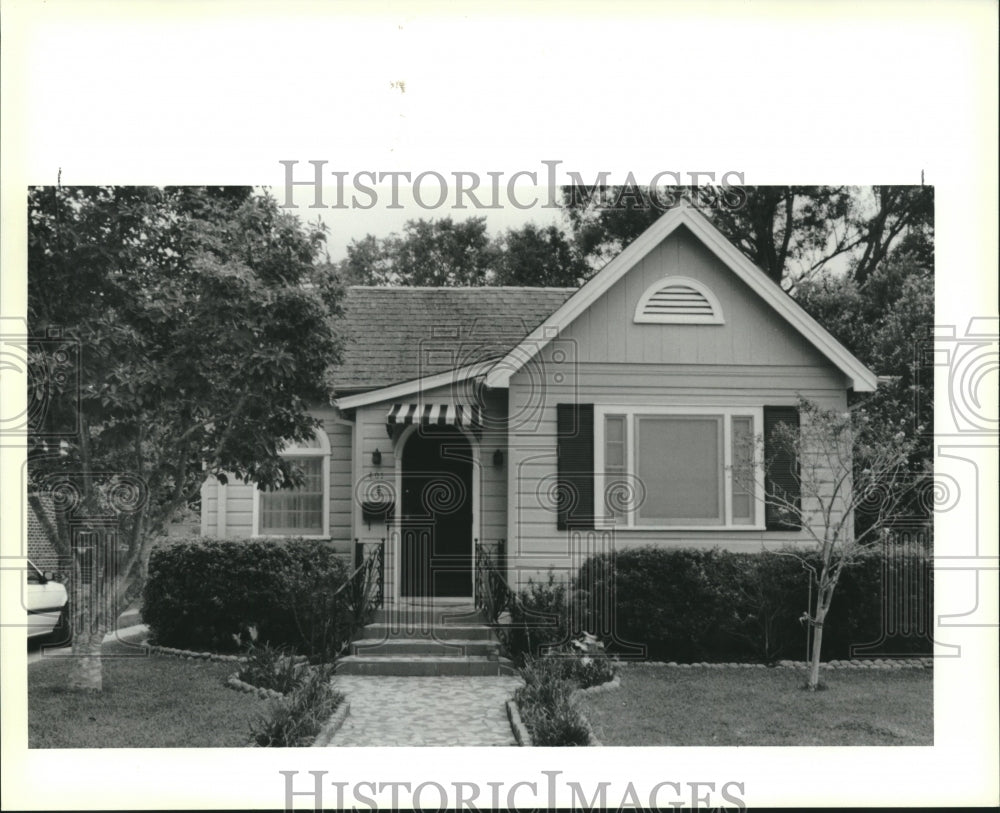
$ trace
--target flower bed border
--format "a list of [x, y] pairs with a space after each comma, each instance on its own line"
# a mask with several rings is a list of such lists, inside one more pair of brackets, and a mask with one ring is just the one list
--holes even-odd
[[218, 662], [245, 662], [246, 656], [237, 655], [194, 651], [170, 647], [143, 642], [139, 645], [149, 654], [157, 654], [192, 660], [208, 660]]
[[333, 715], [324, 725], [319, 732], [310, 747], [327, 747], [344, 723], [350, 711], [350, 703], [345, 694], [342, 701], [335, 711]]
[[[905, 669], [933, 669], [933, 657], [925, 656], [921, 657], [893, 658], [882, 658], [826, 661], [820, 664], [821, 669], [894, 670]], [[676, 668], [684, 669], [691, 668], [735, 669], [745, 668], [764, 669], [786, 668], [807, 670], [811, 665], [806, 661], [781, 660], [774, 664], [733, 662], [723, 663], [702, 662], [688, 663], [653, 661], [619, 661], [620, 665], [629, 667]]]
[[[520, 714], [520, 709], [516, 701], [512, 698], [506, 701], [506, 709], [508, 718], [513, 734], [518, 746], [531, 748], [534, 744], [531, 737], [530, 731]], [[620, 675], [616, 674], [612, 680], [591, 687], [575, 689], [570, 695], [571, 702], [575, 702], [581, 697], [615, 690], [621, 687]], [[603, 743], [598, 739], [589, 720], [581, 711], [577, 709], [582, 722], [588, 733], [588, 747], [602, 747]]]

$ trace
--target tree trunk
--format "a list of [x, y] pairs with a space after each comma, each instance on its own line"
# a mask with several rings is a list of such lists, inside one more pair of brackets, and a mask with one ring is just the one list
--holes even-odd
[[69, 680], [69, 688], [76, 691], [88, 691], [101, 692], [103, 672], [102, 668], [101, 649], [104, 633], [99, 629], [88, 629], [74, 636], [72, 650], [73, 648], [74, 663]]
[[824, 620], [828, 610], [828, 606], [817, 606], [813, 627], [813, 637], [808, 681], [807, 686], [810, 691], [816, 691], [819, 685], [819, 674]]
[[74, 662], [68, 683], [70, 690], [102, 692], [102, 672], [101, 647], [108, 623], [101, 596], [100, 585], [97, 581], [102, 575], [97, 570], [96, 553], [92, 553], [86, 580], [79, 556], [74, 557], [74, 566], [70, 594], [70, 603], [72, 630], [72, 650]]

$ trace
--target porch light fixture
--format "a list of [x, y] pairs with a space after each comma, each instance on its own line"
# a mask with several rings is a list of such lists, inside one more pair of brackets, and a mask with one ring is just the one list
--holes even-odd
[[381, 464], [382, 456], [378, 448], [372, 453], [372, 464], [377, 466]]
[[493, 462], [494, 466], [498, 467], [503, 465], [504, 459], [503, 452], [498, 448], [494, 453], [493, 458]]

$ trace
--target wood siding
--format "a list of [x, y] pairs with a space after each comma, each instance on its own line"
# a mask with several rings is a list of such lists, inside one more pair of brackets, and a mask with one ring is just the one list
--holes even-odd
[[[537, 358], [511, 378], [509, 391], [511, 487], [513, 491], [508, 518], [512, 578], [522, 584], [530, 577], [538, 578], [549, 567], [571, 573], [589, 551], [647, 544], [704, 547], [720, 546], [732, 550], [755, 551], [806, 539], [803, 532], [719, 529], [687, 530], [616, 529], [612, 532], [558, 532], [552, 488], [556, 481], [556, 404], [589, 403], [600, 405], [759, 407], [766, 405], [794, 405], [800, 395], [829, 408], [846, 409], [846, 383], [843, 375], [693, 237], [686, 229], [680, 228], [548, 344]], [[726, 320], [722, 325], [634, 324], [635, 304], [651, 284], [673, 274], [693, 278], [707, 285], [719, 300]]]

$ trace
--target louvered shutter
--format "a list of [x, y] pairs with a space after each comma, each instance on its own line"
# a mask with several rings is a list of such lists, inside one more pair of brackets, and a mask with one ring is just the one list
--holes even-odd
[[557, 404], [557, 476], [558, 480], [557, 501], [557, 526], [559, 530], [594, 529], [594, 404]]
[[[798, 509], [801, 504], [801, 498], [798, 477], [799, 472], [798, 461], [789, 449], [778, 448], [772, 439], [772, 434], [779, 423], [783, 423], [791, 427], [799, 428], [799, 415], [798, 408], [793, 406], [765, 406], [763, 411], [765, 446], [765, 459], [768, 463], [765, 488], [768, 494], [781, 494], [786, 501], [793, 502]], [[782, 518], [777, 506], [768, 500], [765, 507], [765, 521], [767, 530], [797, 530], [801, 527], [797, 518]]]

